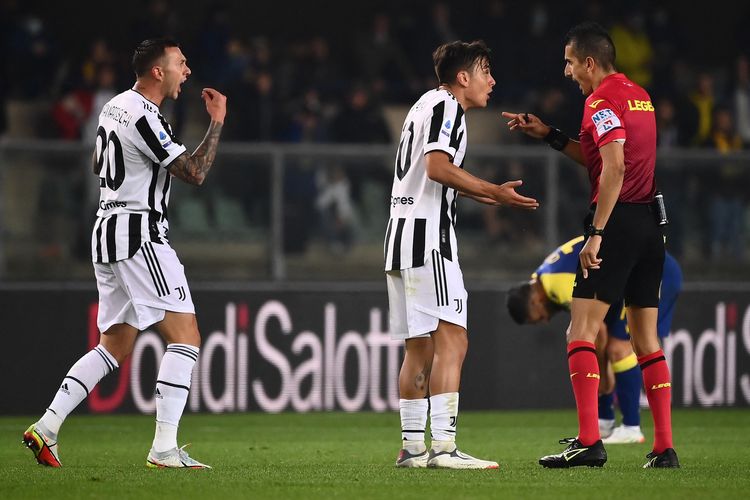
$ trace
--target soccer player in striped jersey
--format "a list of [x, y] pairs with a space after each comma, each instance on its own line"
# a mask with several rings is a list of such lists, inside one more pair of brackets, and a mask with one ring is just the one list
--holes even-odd
[[[489, 49], [482, 41], [467, 43], [458, 41], [438, 47], [432, 55], [439, 87], [424, 94], [409, 111], [404, 124], [397, 154], [391, 199], [391, 214], [385, 237], [385, 267], [389, 301], [390, 330], [393, 337], [405, 340], [405, 355], [399, 376], [400, 410], [403, 445], [396, 463], [398, 467], [433, 467], [459, 469], [497, 468], [497, 462], [477, 459], [459, 451], [455, 444], [458, 412], [461, 369], [468, 345], [466, 325], [467, 311], [467, 296], [459, 263], [455, 230], [457, 199], [460, 194], [491, 205], [505, 205], [534, 210], [538, 205], [536, 200], [522, 196], [515, 191], [522, 181], [513, 181], [498, 185], [477, 178], [463, 169], [468, 134], [464, 114], [469, 108], [486, 107], [495, 82], [490, 72]], [[428, 450], [424, 439], [429, 406], [432, 447]]]
[[[599, 390], [599, 429], [604, 444], [643, 443], [645, 439], [640, 428], [640, 417], [641, 371], [632, 347], [623, 302], [619, 301], [611, 306], [601, 326], [595, 343], [601, 378]], [[507, 301], [508, 312], [517, 324], [534, 324], [548, 321], [557, 312], [570, 309], [578, 257], [585, 240], [582, 235], [565, 243], [552, 252], [536, 270], [529, 281], [509, 289]], [[682, 285], [682, 274], [679, 264], [670, 254], [666, 252], [659, 299], [657, 331], [660, 340], [669, 335], [674, 308]], [[616, 428], [613, 403], [615, 393], [622, 415], [622, 424]]]
[[191, 373], [199, 354], [200, 338], [193, 304], [183, 267], [167, 239], [168, 228], [167, 211], [172, 176], [191, 184], [200, 185], [213, 165], [226, 112], [226, 97], [214, 89], [203, 88], [202, 97], [211, 120], [204, 140], [191, 155], [187, 151], [158, 110], [165, 98], [177, 99], [183, 84], [191, 72], [178, 43], [168, 39], [150, 39], [139, 43], [132, 60], [137, 79], [133, 87], [110, 100], [101, 110], [92, 164], [94, 174], [99, 177], [100, 200], [92, 237], [92, 257], [99, 295], [97, 324], [101, 333], [99, 345], [76, 362], [64, 378], [60, 388], [42, 418], [27, 429], [22, 439], [42, 465], [61, 467], [57, 445], [57, 437], [63, 421], [83, 400], [103, 377], [115, 370], [132, 352], [138, 332], [154, 325], [168, 344], [156, 380], [156, 433], [146, 461], [149, 467], [204, 468], [209, 467], [193, 459], [177, 443], [178, 425], [186, 403], [191, 381]]

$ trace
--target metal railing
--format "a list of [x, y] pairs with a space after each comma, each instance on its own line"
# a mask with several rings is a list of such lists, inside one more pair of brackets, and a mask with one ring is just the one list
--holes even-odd
[[[315, 279], [379, 279], [380, 263], [395, 145], [261, 144], [227, 143], [220, 146], [217, 164], [200, 190], [174, 183], [170, 214], [176, 213], [173, 243], [200, 279], [261, 279], [273, 281]], [[76, 279], [90, 275], [86, 246], [97, 195], [89, 170], [90, 148], [79, 143], [35, 140], [17, 140], [0, 142], [0, 280]], [[465, 200], [459, 208], [459, 236], [464, 267], [478, 279], [513, 278], [527, 275], [546, 253], [580, 230], [580, 221], [586, 210], [588, 187], [584, 170], [546, 146], [496, 146], [470, 145], [465, 167], [471, 172], [500, 181], [521, 177], [526, 182], [520, 191], [541, 200], [542, 208], [535, 213], [479, 207]], [[676, 150], [659, 153], [657, 176], [671, 208], [681, 256], [714, 279], [743, 279], [750, 275], [750, 267], [744, 261], [747, 204], [743, 194], [750, 178], [750, 153], [721, 154], [703, 150]], [[340, 186], [338, 203], [351, 203], [355, 217], [342, 232], [339, 206], [321, 207], [321, 191]], [[727, 209], [740, 234], [734, 236], [715, 231], [710, 218], [718, 215]], [[235, 215], [239, 230], [213, 230], [227, 212]], [[721, 258], [725, 255], [734, 260], [733, 272], [722, 275]], [[716, 269], [699, 265], [704, 259], [718, 259]], [[734, 200], [731, 208], [722, 207], [722, 198]], [[704, 211], [713, 214], [705, 222]], [[203, 218], [214, 223], [197, 224]]]

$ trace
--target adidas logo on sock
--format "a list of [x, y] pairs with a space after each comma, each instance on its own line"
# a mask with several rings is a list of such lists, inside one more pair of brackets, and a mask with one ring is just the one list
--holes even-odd
[[69, 389], [67, 383], [63, 383], [61, 387], [60, 386], [60, 391], [68, 395], [70, 395]]

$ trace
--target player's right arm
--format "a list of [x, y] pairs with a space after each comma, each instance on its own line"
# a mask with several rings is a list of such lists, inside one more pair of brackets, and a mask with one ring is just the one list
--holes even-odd
[[214, 162], [221, 132], [226, 113], [226, 97], [214, 89], [204, 88], [201, 95], [205, 102], [207, 111], [211, 119], [210, 125], [204, 139], [191, 155], [186, 152], [179, 156], [169, 165], [168, 169], [171, 174], [190, 184], [201, 185], [205, 179]]
[[427, 176], [432, 180], [485, 203], [487, 199], [493, 200], [498, 204], [527, 209], [535, 209], [540, 205], [535, 199], [522, 196], [514, 190], [522, 184], [521, 180], [511, 181], [498, 185], [488, 182], [473, 175], [461, 168], [457, 168], [451, 161], [449, 156], [445, 151], [436, 150], [425, 154]]
[[[529, 113], [522, 113], [502, 112], [502, 116], [509, 119], [507, 125], [511, 131], [520, 130], [528, 136], [538, 139], [542, 139], [549, 134], [551, 127], [545, 124], [541, 119], [534, 115]], [[570, 138], [566, 146], [561, 152], [580, 165], [585, 166], [585, 161], [580, 146], [580, 142]]]

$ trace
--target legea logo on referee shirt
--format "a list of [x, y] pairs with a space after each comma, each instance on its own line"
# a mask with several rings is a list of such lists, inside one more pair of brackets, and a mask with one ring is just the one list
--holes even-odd
[[621, 126], [621, 122], [615, 113], [611, 109], [607, 108], [608, 109], [603, 109], [592, 115], [591, 118], [596, 128], [598, 136], [601, 136], [611, 130]]

